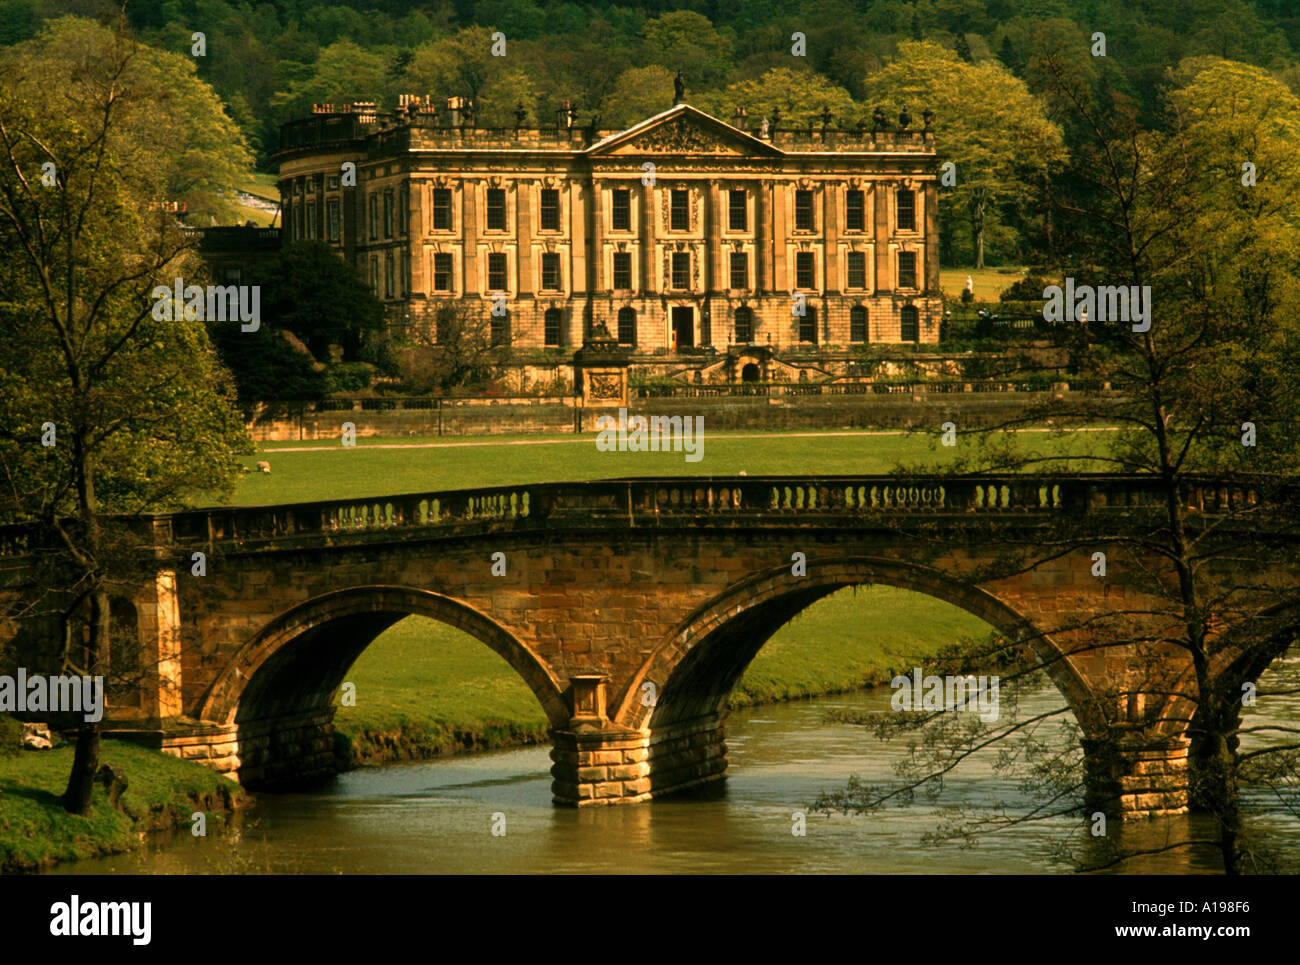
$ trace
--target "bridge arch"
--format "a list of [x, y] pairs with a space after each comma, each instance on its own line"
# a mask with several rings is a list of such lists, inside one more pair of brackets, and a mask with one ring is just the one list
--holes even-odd
[[[888, 585], [921, 593], [962, 608], [1010, 638], [1022, 640], [1032, 648], [1069, 705], [1086, 735], [1104, 735], [1107, 725], [1094, 700], [1093, 691], [1051, 637], [998, 596], [927, 566], [879, 557], [846, 557], [810, 560], [806, 577], [794, 577], [788, 566], [771, 569], [737, 582], [694, 612], [648, 656], [620, 700], [613, 720], [630, 729], [652, 732], [694, 719], [722, 715], [733, 687], [761, 648], [780, 627], [812, 603], [845, 587], [875, 584]], [[658, 698], [650, 708], [639, 698], [645, 681], [655, 684]]]
[[324, 742], [330, 735], [334, 696], [356, 658], [385, 630], [408, 615], [425, 616], [461, 630], [487, 645], [514, 668], [537, 698], [553, 727], [563, 724], [571, 716], [560, 687], [535, 652], [489, 616], [460, 601], [432, 591], [394, 585], [368, 585], [335, 590], [302, 603], [275, 617], [246, 642], [226, 666], [200, 702], [198, 714], [205, 723], [239, 727], [240, 780], [262, 781], [275, 775], [267, 771], [265, 758], [286, 758], [296, 753], [322, 758], [319, 769], [306, 764], [296, 770], [292, 760], [276, 760], [275, 768], [293, 776], [324, 769], [324, 758], [333, 752]]

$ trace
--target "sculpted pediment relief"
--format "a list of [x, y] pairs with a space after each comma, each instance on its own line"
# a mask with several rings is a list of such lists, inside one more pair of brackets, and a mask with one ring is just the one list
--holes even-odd
[[592, 153], [606, 156], [676, 154], [735, 157], [765, 157], [781, 153], [770, 145], [733, 128], [701, 112], [688, 108], [679, 112], [638, 125], [593, 147]]

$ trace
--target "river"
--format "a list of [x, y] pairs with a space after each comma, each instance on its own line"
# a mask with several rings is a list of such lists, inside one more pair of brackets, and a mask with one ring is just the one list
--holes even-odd
[[[859, 726], [826, 721], [836, 712], [889, 709], [889, 690], [758, 707], [733, 713], [728, 723], [729, 777], [719, 789], [642, 805], [574, 810], [551, 806], [548, 749], [536, 747], [358, 769], [308, 793], [262, 794], [235, 830], [197, 838], [187, 833], [157, 837], [135, 853], [63, 864], [53, 873], [637, 873], [1012, 873], [1069, 871], [1049, 855], [1063, 840], [1085, 850], [1091, 843], [1081, 818], [1052, 818], [985, 837], [974, 847], [922, 844], [921, 837], [941, 823], [935, 811], [946, 804], [1021, 806], [1029, 801], [1015, 780], [995, 773], [992, 750], [966, 763], [945, 784], [943, 796], [866, 815], [806, 814], [806, 834], [794, 835], [795, 815], [822, 791], [840, 788], [851, 774], [886, 781], [906, 749], [903, 741], [882, 742]], [[1254, 824], [1292, 868], [1300, 854], [1300, 822], [1266, 794], [1247, 792]], [[1184, 850], [1128, 863], [1125, 871], [1149, 873], [1217, 872], [1213, 852]], [[1261, 680], [1260, 689], [1300, 689], [1300, 661], [1291, 658]], [[1300, 694], [1264, 698], [1271, 719], [1300, 723]], [[1140, 832], [1150, 841], [1188, 830], [1187, 817], [1144, 823]], [[1060, 705], [1057, 691], [1043, 686], [1021, 699], [1022, 715]], [[1252, 723], [1266, 719], [1261, 705]]]

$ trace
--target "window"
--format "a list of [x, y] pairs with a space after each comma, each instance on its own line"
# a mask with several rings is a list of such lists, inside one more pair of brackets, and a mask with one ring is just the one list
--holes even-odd
[[398, 228], [400, 235], [404, 237], [408, 234], [409, 226], [409, 213], [410, 205], [409, 201], [410, 193], [408, 184], [403, 183], [400, 188], [398, 202]]
[[389, 238], [393, 237], [394, 232], [395, 212], [395, 202], [393, 192], [390, 190], [384, 192], [383, 201], [383, 215], [384, 237]]
[[851, 289], [866, 289], [866, 256], [864, 252], [850, 251], [847, 255], [847, 287]]
[[379, 238], [379, 196], [376, 194], [371, 194], [368, 199], [369, 207], [369, 235], [372, 240]]
[[340, 185], [340, 180], [338, 175], [332, 175], [327, 178], [327, 188], [331, 190], [338, 189]]
[[730, 256], [730, 289], [748, 289], [748, 263], [747, 254], [743, 252], [733, 252]]
[[902, 307], [900, 314], [900, 337], [903, 342], [917, 342], [919, 338], [919, 313], [916, 307], [908, 305]]
[[752, 310], [748, 307], [740, 307], [735, 310], [734, 321], [734, 338], [736, 344], [747, 344], [753, 341], [753, 317]]
[[506, 229], [506, 198], [504, 189], [489, 188], [487, 192], [487, 230], [503, 231]]
[[627, 306], [619, 310], [617, 317], [617, 335], [619, 344], [635, 345], [637, 341], [637, 321], [635, 309]]
[[850, 308], [850, 342], [859, 343], [868, 341], [867, 316], [867, 309], [861, 305]]
[[316, 203], [312, 201], [306, 204], [306, 238], [316, 238]]
[[814, 252], [796, 252], [796, 288], [803, 290], [814, 290], [816, 286]]
[[508, 290], [507, 258], [505, 253], [488, 253], [488, 290], [494, 292], [504, 292]]
[[451, 254], [433, 254], [433, 290], [446, 292], [452, 290], [452, 279], [453, 263]]
[[613, 189], [612, 194], [612, 209], [611, 230], [626, 231], [631, 230], [630, 203], [630, 191], [626, 189]]
[[543, 253], [541, 262], [542, 272], [541, 289], [551, 291], [561, 290], [560, 265], [560, 257], [558, 253]]
[[814, 231], [813, 202], [813, 192], [809, 190], [797, 190], [795, 200], [795, 228], [799, 231]]
[[690, 253], [673, 253], [671, 260], [671, 287], [675, 289], [689, 289], [690, 277]]
[[689, 200], [688, 191], [684, 189], [674, 189], [671, 193], [670, 220], [670, 229], [676, 231], [689, 231]]
[[811, 306], [805, 306], [805, 314], [799, 319], [799, 338], [800, 342], [817, 343], [817, 316], [816, 309]]
[[379, 262], [377, 257], [370, 258], [370, 286], [377, 296], [379, 293]]
[[898, 275], [897, 288], [917, 288], [916, 256], [915, 252], [902, 251], [898, 256]]
[[326, 204], [326, 219], [327, 237], [329, 241], [336, 242], [340, 240], [341, 220], [341, 209], [339, 200], [328, 200]]
[[865, 191], [851, 189], [846, 192], [846, 222], [845, 226], [847, 231], [865, 231]]
[[510, 318], [507, 310], [503, 315], [499, 316], [492, 314], [490, 324], [490, 345], [495, 346], [506, 346], [510, 344]]
[[549, 231], [560, 231], [559, 196], [559, 189], [542, 189], [541, 194], [540, 219], [541, 230]]
[[915, 230], [915, 195], [911, 190], [899, 189], [896, 194], [897, 200], [897, 229], [910, 231]]
[[562, 317], [561, 310], [552, 308], [546, 311], [544, 317], [544, 344], [548, 347], [557, 347], [561, 345], [562, 329]]
[[446, 188], [434, 188], [433, 193], [433, 228], [440, 231], [452, 229], [452, 207], [451, 190]]
[[613, 288], [617, 290], [628, 290], [632, 288], [631, 263], [631, 254], [627, 252], [614, 252], [613, 257]]
[[385, 252], [385, 297], [392, 298], [395, 294], [395, 276], [394, 269], [395, 265], [392, 251]]
[[747, 229], [747, 195], [744, 189], [731, 189], [729, 193], [729, 229], [733, 231], [743, 231]]
[[410, 280], [411, 270], [411, 262], [405, 251], [399, 251], [399, 261], [401, 269], [400, 274], [400, 292], [404, 297], [410, 294], [411, 288]]

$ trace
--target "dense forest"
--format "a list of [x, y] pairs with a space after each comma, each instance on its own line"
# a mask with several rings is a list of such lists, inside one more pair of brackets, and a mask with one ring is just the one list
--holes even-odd
[[[1260, 67], [1294, 92], [1300, 91], [1300, 13], [1294, 0], [865, 0], [708, 0], [635, 4], [494, 0], [427, 3], [304, 0], [240, 3], [223, 0], [128, 0], [125, 14], [140, 39], [162, 50], [190, 56], [196, 32], [203, 34], [203, 55], [192, 57], [199, 77], [212, 85], [248, 142], [260, 169], [271, 171], [279, 123], [310, 111], [313, 104], [371, 100], [390, 108], [400, 93], [471, 97], [479, 127], [511, 127], [521, 105], [532, 124], [554, 124], [561, 99], [572, 101], [579, 123], [614, 128], [634, 123], [670, 105], [676, 71], [686, 78], [689, 102], [728, 120], [743, 106], [752, 122], [768, 116], [781, 126], [816, 122], [828, 110], [837, 126], [854, 127], [882, 105], [892, 121], [908, 99], [915, 114], [933, 109], [940, 153], [964, 165], [958, 191], [943, 204], [943, 259], [946, 264], [1027, 262], [1037, 230], [1019, 202], [1046, 164], [1069, 153], [1071, 132], [1054, 119], [1034, 60], [1048, 49], [1070, 51], [1091, 85], [1130, 105], [1148, 129], [1165, 128], [1176, 68], [1193, 58], [1216, 57]], [[109, 0], [0, 0], [0, 46], [35, 36], [45, 20], [67, 14], [111, 19], [121, 10]], [[504, 56], [493, 56], [493, 34], [504, 34]]]

